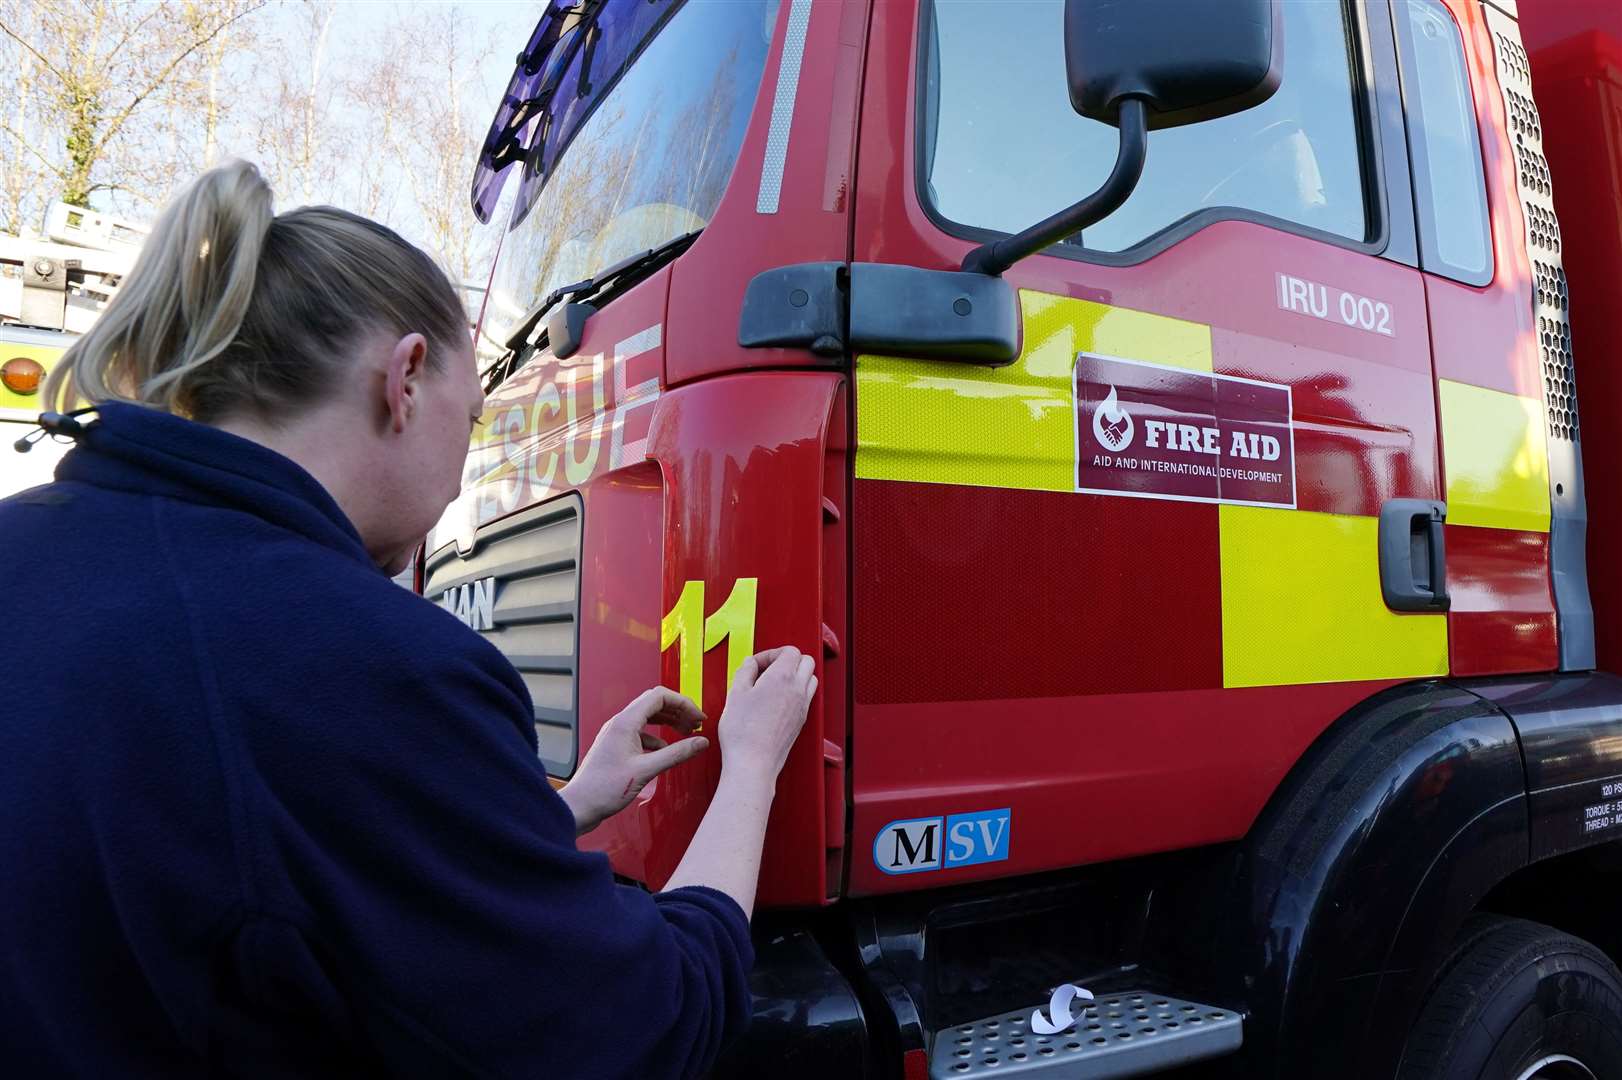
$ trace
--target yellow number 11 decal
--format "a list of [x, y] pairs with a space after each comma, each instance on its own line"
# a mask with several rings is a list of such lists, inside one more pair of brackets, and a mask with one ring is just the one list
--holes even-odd
[[714, 613], [704, 617], [705, 584], [700, 580], [690, 580], [685, 583], [674, 607], [661, 619], [661, 653], [675, 644], [678, 651], [679, 691], [707, 712], [703, 697], [703, 655], [724, 641], [728, 644], [726, 687], [730, 686], [739, 667], [754, 651], [754, 645], [758, 578], [738, 578], [729, 596]]

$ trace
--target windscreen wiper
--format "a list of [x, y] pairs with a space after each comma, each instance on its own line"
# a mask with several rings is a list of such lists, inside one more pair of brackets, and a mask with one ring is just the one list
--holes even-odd
[[[598, 310], [684, 253], [701, 233], [701, 229], [683, 234], [612, 265], [589, 278], [559, 288], [550, 293], [520, 321], [504, 343], [508, 352], [485, 373], [485, 392], [491, 392], [516, 370], [520, 356], [526, 354], [531, 346], [546, 345], [560, 359], [570, 356], [578, 348], [585, 323]], [[538, 326], [545, 337], [544, 343], [536, 332]], [[561, 301], [564, 307], [554, 313]]]
[[519, 349], [531, 343], [530, 339], [537, 326], [558, 303], [567, 297], [570, 304], [590, 304], [598, 310], [629, 288], [681, 255], [701, 234], [702, 230], [694, 230], [622, 260], [584, 280], [560, 287], [549, 294], [518, 324], [505, 343], [509, 349]]

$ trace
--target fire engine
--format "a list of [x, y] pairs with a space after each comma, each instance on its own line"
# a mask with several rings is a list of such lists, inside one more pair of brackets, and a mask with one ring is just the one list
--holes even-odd
[[[131, 267], [148, 228], [143, 224], [58, 201], [46, 208], [44, 237], [0, 235], [0, 463], [0, 498], [51, 480], [57, 463], [71, 446], [71, 440], [46, 437], [37, 426], [44, 380], [55, 363], [104, 308]], [[25, 450], [27, 457], [9, 452], [12, 447]]]
[[[1622, 350], [1622, 8], [1610, 0], [1053, 0], [582, 0], [549, 5], [521, 52], [474, 171], [472, 203], [502, 234], [482, 326], [506, 351], [487, 368], [487, 421], [469, 449], [462, 493], [424, 545], [420, 587], [503, 649], [530, 686], [542, 760], [563, 784], [604, 721], [644, 686], [663, 681], [719, 716], [730, 675], [754, 649], [788, 642], [817, 657], [820, 693], [778, 786], [760, 884], [754, 1022], [716, 1069], [728, 1077], [1192, 1076], [1553, 1080], [1622, 1077], [1622, 937], [1612, 892], [1622, 880]], [[713, 751], [663, 777], [587, 839], [625, 879], [657, 890], [673, 871], [720, 773]]]

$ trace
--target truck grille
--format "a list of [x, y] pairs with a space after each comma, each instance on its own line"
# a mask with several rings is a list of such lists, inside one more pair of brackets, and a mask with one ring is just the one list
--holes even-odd
[[581, 535], [581, 513], [579, 497], [571, 495], [486, 525], [477, 531], [471, 555], [461, 556], [454, 545], [445, 545], [426, 559], [423, 596], [450, 609], [500, 650], [520, 673], [533, 700], [540, 757], [551, 775], [565, 777], [572, 773], [577, 753], [578, 576]]

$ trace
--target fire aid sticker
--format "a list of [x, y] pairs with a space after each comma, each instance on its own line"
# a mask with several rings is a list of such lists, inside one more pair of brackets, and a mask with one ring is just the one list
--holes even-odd
[[1077, 356], [1074, 379], [1077, 450], [1076, 489], [1082, 493], [1289, 508], [1296, 507], [1292, 395], [1288, 386], [1083, 353]]

